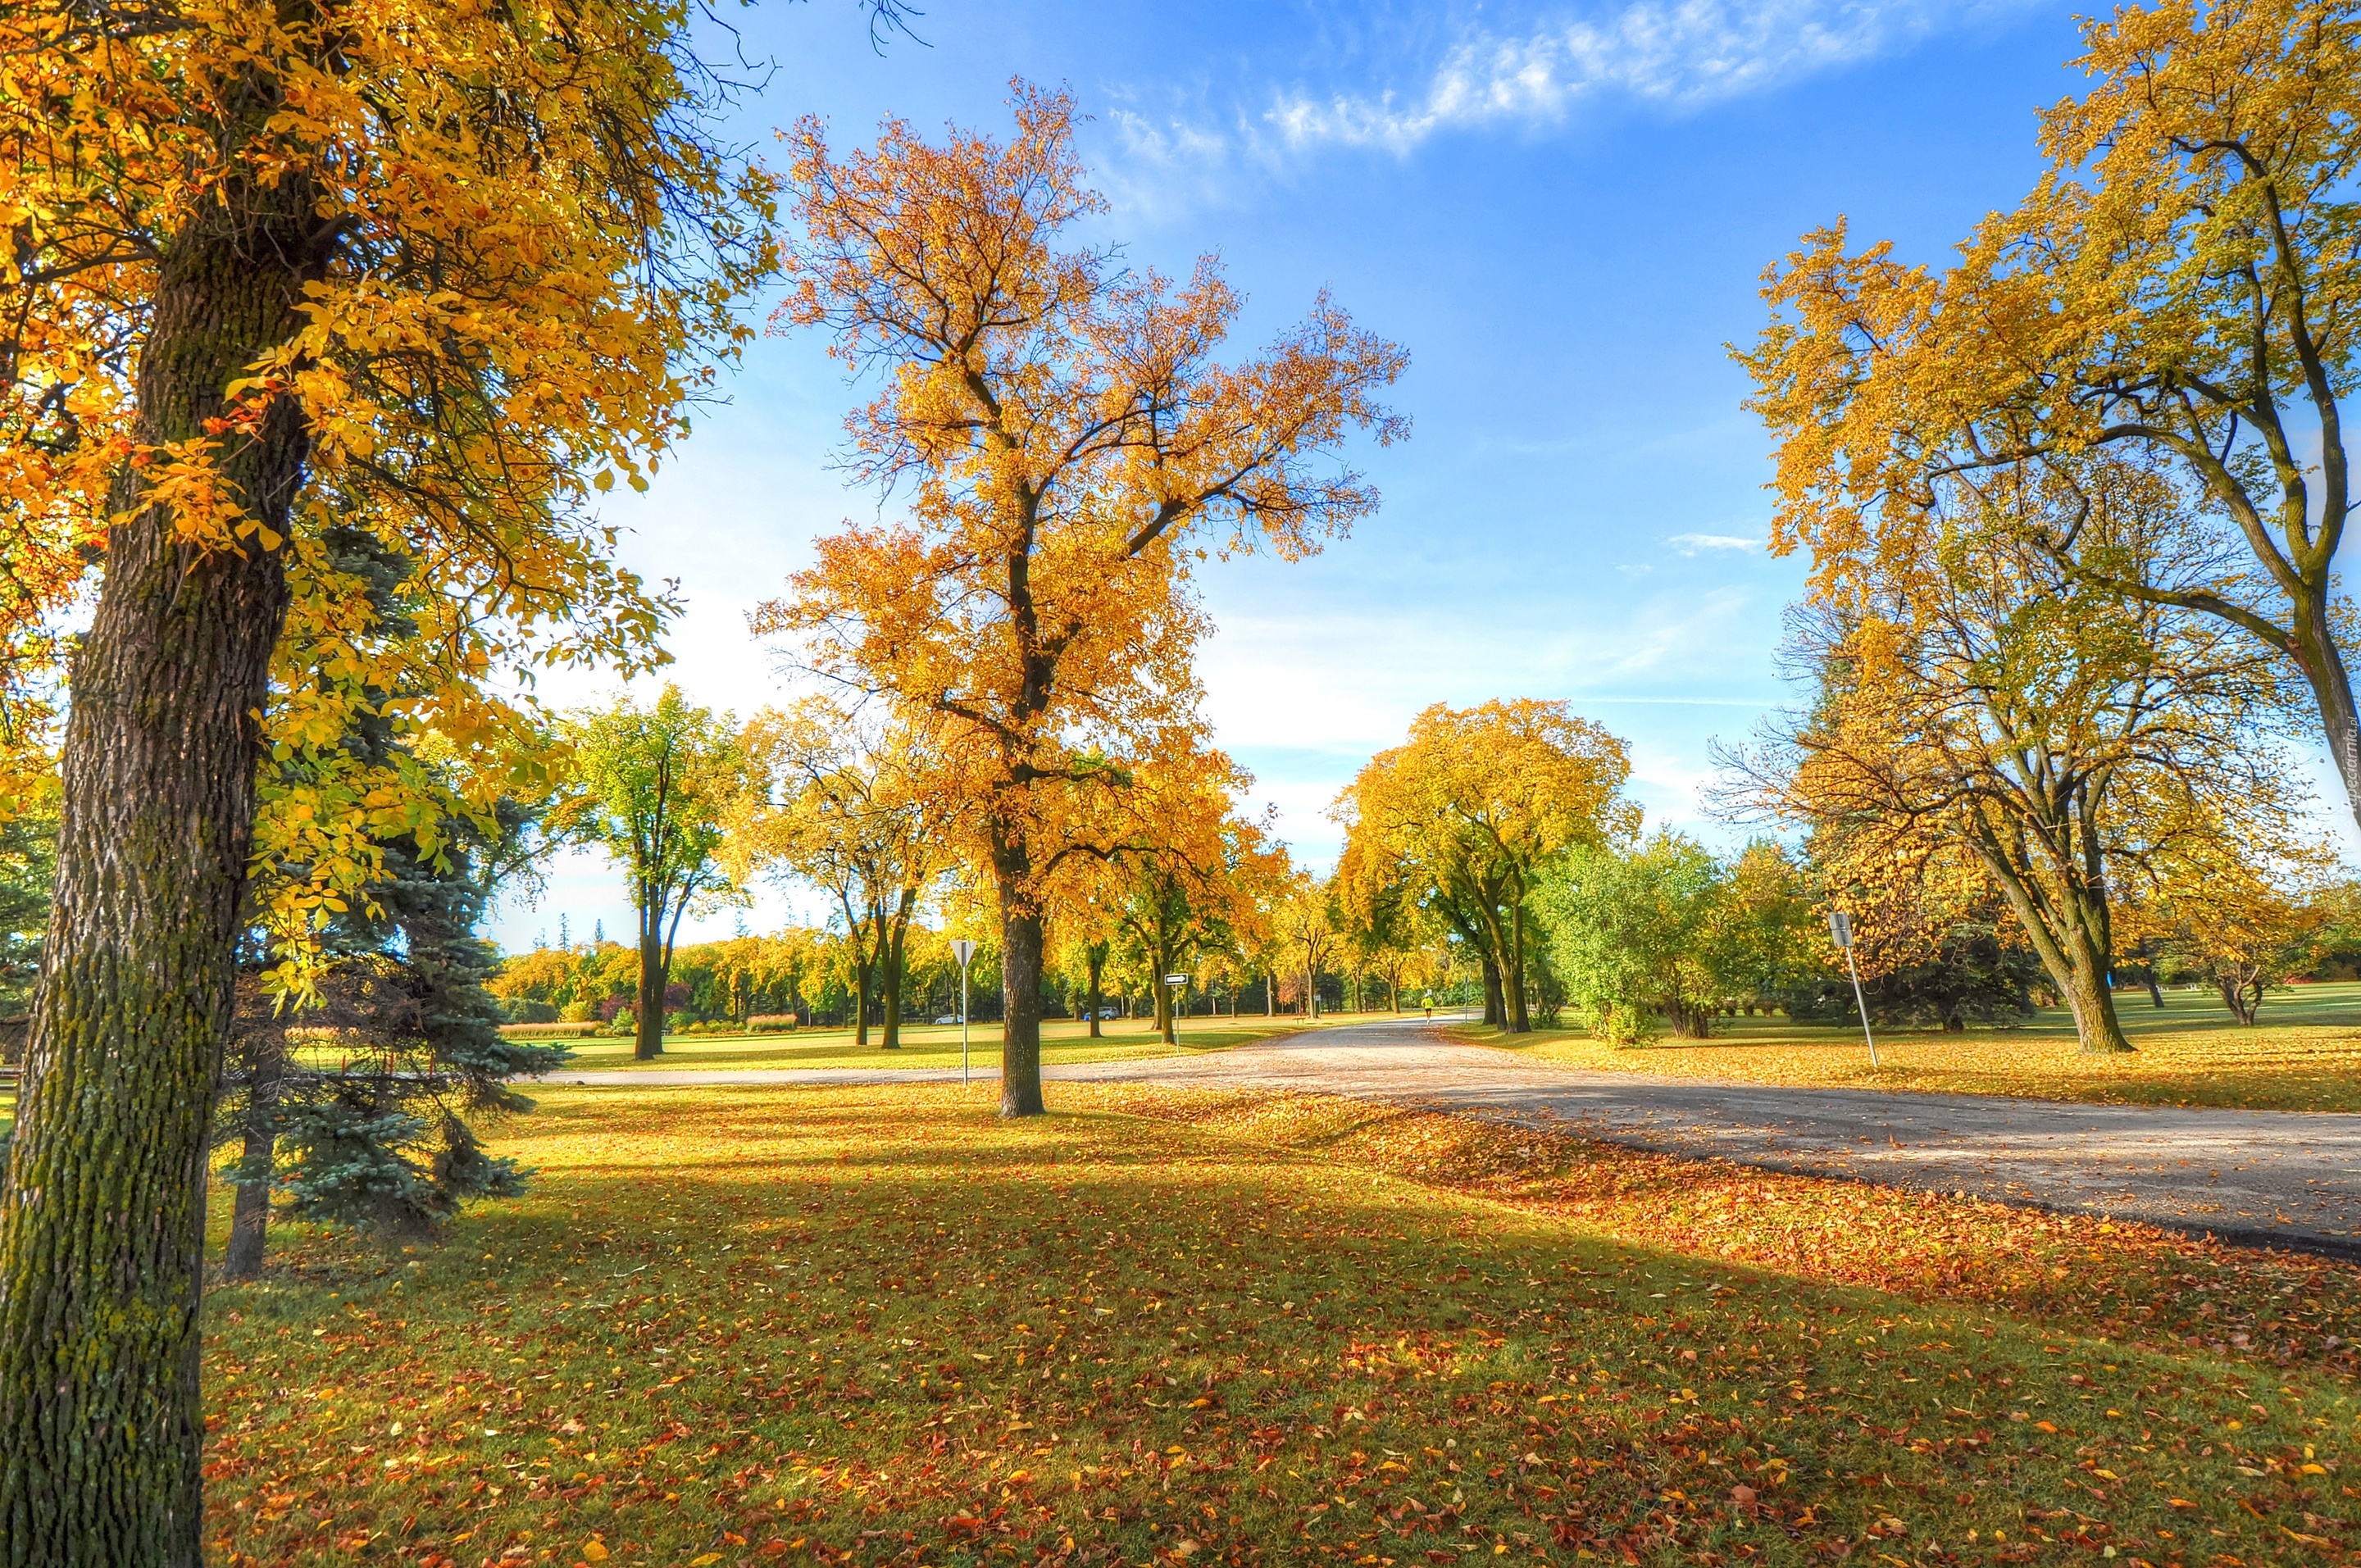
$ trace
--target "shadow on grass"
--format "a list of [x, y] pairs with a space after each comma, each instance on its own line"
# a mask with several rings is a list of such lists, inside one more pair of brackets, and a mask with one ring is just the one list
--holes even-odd
[[[1923, 1561], [2067, 1541], [2173, 1560], [2192, 1537], [2261, 1562], [2338, 1510], [2309, 1453], [2342, 1464], [2350, 1434], [2311, 1422], [2347, 1391], [2301, 1369], [2270, 1376], [2211, 1354], [2091, 1340], [1972, 1306], [1929, 1302], [1605, 1238], [1549, 1216], [1420, 1187], [1345, 1159], [1099, 1113], [1011, 1124], [952, 1091], [857, 1090], [697, 1100], [652, 1123], [643, 1100], [553, 1093], [544, 1113], [504, 1125], [498, 1146], [542, 1168], [533, 1193], [459, 1220], [444, 1247], [403, 1257], [291, 1226], [263, 1288], [217, 1290], [207, 1305], [213, 1542], [220, 1563], [327, 1562], [380, 1541], [412, 1561], [580, 1560], [594, 1538], [608, 1559], [964, 1563], [1358, 1558], [1659, 1561], [1701, 1553], [1796, 1564], [1860, 1550]], [[1412, 1113], [1375, 1112], [1320, 1134], [1332, 1152], [1418, 1131]]]

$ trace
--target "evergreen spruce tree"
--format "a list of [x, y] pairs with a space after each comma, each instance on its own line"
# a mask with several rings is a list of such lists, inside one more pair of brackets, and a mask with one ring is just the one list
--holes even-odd
[[[282, 1011], [261, 984], [267, 956], [258, 941], [244, 968], [217, 1137], [244, 1145], [230, 1180], [237, 1187], [226, 1273], [251, 1278], [262, 1264], [271, 1195], [287, 1194], [291, 1212], [410, 1239], [425, 1235], [473, 1199], [520, 1192], [526, 1171], [485, 1152], [468, 1117], [531, 1107], [506, 1082], [557, 1068], [569, 1055], [564, 1045], [507, 1041], [498, 1032], [502, 1008], [483, 984], [498, 968], [495, 950], [474, 934], [499, 878], [536, 828], [533, 811], [504, 800], [487, 824], [455, 816], [432, 854], [410, 836], [381, 844], [385, 874], [369, 897], [336, 917], [324, 938], [329, 957], [313, 1006]], [[411, 634], [399, 610], [407, 564], [363, 530], [339, 530], [329, 536], [335, 565], [370, 596], [385, 636]], [[352, 726], [342, 750], [368, 764], [385, 764], [406, 745], [379, 702]]]

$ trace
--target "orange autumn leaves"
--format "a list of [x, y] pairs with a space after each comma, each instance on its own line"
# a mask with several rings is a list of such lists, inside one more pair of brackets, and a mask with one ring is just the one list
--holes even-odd
[[2356, 1309], [2347, 1272], [2117, 1225], [1647, 1155], [1534, 1131], [1353, 1102], [1075, 1085], [1081, 1115], [1010, 1125], [954, 1088], [606, 1093], [558, 1089], [517, 1135], [544, 1179], [522, 1203], [470, 1218], [470, 1243], [396, 1267], [313, 1233], [291, 1240], [300, 1269], [260, 1299], [225, 1295], [209, 1322], [217, 1514], [211, 1538], [223, 1563], [279, 1563], [356, 1541], [409, 1561], [585, 1561], [595, 1538], [614, 1563], [939, 1561], [961, 1552], [1072, 1568], [1246, 1555], [1332, 1562], [1474, 1548], [1517, 1562], [1669, 1561], [1887, 1553], [1989, 1561], [1964, 1535], [2075, 1536], [2163, 1564], [2159, 1527], [2259, 1563], [2292, 1549], [2282, 1530], [2343, 1541], [2351, 1433], [2314, 1424], [2346, 1390]]
[[1397, 440], [1408, 427], [1377, 400], [1406, 363], [1400, 348], [1357, 327], [1326, 298], [1258, 356], [1234, 365], [1217, 358], [1244, 302], [1208, 257], [1184, 283], [1121, 267], [1110, 250], [1073, 244], [1073, 225], [1105, 210], [1074, 154], [1071, 98], [1018, 83], [1012, 93], [1016, 134], [1006, 142], [956, 129], [939, 145], [890, 120], [871, 149], [842, 149], [811, 119], [789, 133], [791, 207], [805, 234], [786, 250], [790, 292], [778, 324], [825, 332], [832, 353], [882, 385], [847, 421], [852, 473], [901, 497], [906, 521], [847, 528], [818, 542], [816, 562], [755, 619], [759, 630], [790, 636], [809, 666], [853, 688], [931, 716], [970, 788], [975, 866], [1001, 904], [1011, 1113], [1038, 1110], [1037, 996], [1051, 879], [1073, 855], [1107, 853], [1093, 798], [1148, 764], [1229, 771], [1207, 748], [1193, 655], [1208, 627], [1189, 587], [1191, 565], [1210, 549], [1306, 555], [1377, 505], [1376, 490], [1336, 455], [1351, 432]]
[[[437, 817], [529, 784], [521, 714], [490, 687], [494, 672], [594, 660], [630, 671], [646, 663], [667, 601], [612, 561], [613, 534], [591, 503], [618, 481], [637, 485], [686, 430], [683, 405], [746, 334], [740, 302], [774, 262], [768, 184], [704, 134], [711, 84], [680, 42], [690, 8], [673, 0], [614, 0], [522, 9], [466, 0], [314, 8], [217, 0], [156, 12], [28, 0], [0, 14], [0, 225], [16, 237], [0, 291], [13, 329], [0, 404], [0, 538], [16, 767], [40, 769], [52, 739], [41, 722], [60, 674], [49, 632], [122, 519], [166, 514], [189, 549], [283, 551], [293, 593], [268, 725], [281, 762], [257, 837], [263, 863], [301, 872], [270, 882], [267, 916], [291, 941], [372, 880], [378, 839], [411, 831], [431, 847]], [[217, 213], [284, 206], [313, 238], [283, 319], [258, 322], [250, 363], [203, 429], [166, 430], [139, 422], [140, 354], [184, 230]], [[291, 417], [300, 426], [304, 470], [284, 535], [228, 477], [243, 447]], [[364, 531], [411, 567], [399, 624], [372, 618], [358, 578], [320, 543], [334, 526]], [[335, 752], [356, 717], [373, 712], [432, 743], [438, 773], [357, 768]]]

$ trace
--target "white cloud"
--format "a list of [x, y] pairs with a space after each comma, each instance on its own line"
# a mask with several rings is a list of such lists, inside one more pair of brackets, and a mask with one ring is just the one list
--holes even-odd
[[1584, 101], [1610, 93], [1686, 108], [1738, 96], [1907, 47], [1929, 34], [2026, 5], [2025, 0], [1634, 0], [1619, 8], [1561, 15], [1521, 35], [1477, 31], [1462, 36], [1412, 93], [1284, 93], [1265, 115], [1271, 131], [1291, 148], [1332, 143], [1406, 151], [1441, 130], [1481, 125], [1553, 125]]
[[1686, 556], [1694, 556], [1706, 551], [1734, 552], [1752, 552], [1763, 548], [1765, 541], [1760, 537], [1686, 532], [1671, 536], [1667, 542]]
[[1297, 85], [1246, 91], [1224, 105], [1201, 89], [1115, 89], [1120, 104], [1104, 111], [1115, 154], [1096, 160], [1103, 186], [1123, 210], [1153, 216], [1237, 200], [1241, 167], [1278, 171], [1302, 152], [1334, 145], [1407, 153], [1443, 131], [1480, 128], [1543, 129], [1563, 123], [1578, 106], [1620, 99], [1683, 111], [1773, 88], [1826, 71], [1901, 51], [1938, 33], [1954, 32], [2030, 8], [2034, 0], [1595, 0], [1577, 8], [1547, 11], [1530, 26], [1463, 28], [1422, 49], [1427, 28], [1353, 52], [1359, 59], [1394, 59], [1385, 74], [1411, 85], [1349, 85], [1329, 90]]

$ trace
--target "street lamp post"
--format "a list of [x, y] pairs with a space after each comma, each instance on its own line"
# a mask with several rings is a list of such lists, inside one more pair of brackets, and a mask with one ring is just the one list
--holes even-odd
[[950, 945], [961, 968], [961, 988], [960, 1016], [961, 1031], [962, 1085], [969, 1083], [969, 966], [977, 946], [972, 939], [956, 939]]
[[1837, 945], [1845, 951], [1861, 1019], [1865, 1037], [1873, 1069], [1879, 1066], [1877, 1052], [1859, 975], [1852, 932], [1849, 916], [1843, 910], [1833, 910], [1829, 916], [1829, 931]]

